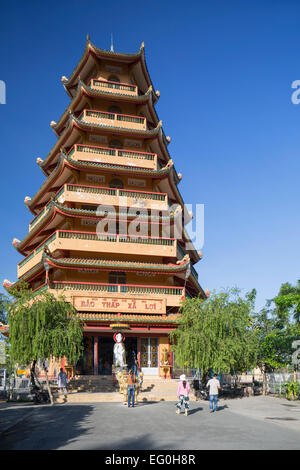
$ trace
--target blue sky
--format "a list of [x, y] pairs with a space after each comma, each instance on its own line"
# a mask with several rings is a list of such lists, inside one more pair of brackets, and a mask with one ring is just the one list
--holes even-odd
[[281, 284], [287, 281], [294, 283], [299, 277], [300, 256], [299, 251], [299, 171], [300, 105], [291, 104], [292, 82], [300, 78], [299, 44], [300, 40], [300, 2], [287, 0], [231, 1], [125, 1], [104, 2], [99, 1], [25, 1], [0, 2], [1, 32], [0, 79], [6, 82], [8, 102], [0, 107], [1, 163], [2, 178], [1, 193], [2, 228], [0, 232], [0, 246], [1, 254], [0, 279], [16, 280], [16, 265], [22, 258], [10, 244], [14, 237], [23, 239], [33, 216], [24, 205], [24, 196], [33, 196], [45, 178], [35, 162], [37, 157], [45, 158], [57, 139], [50, 127], [50, 120], [57, 121], [70, 101], [60, 81], [62, 75], [70, 76], [84, 50], [87, 32], [97, 47], [109, 49], [111, 32], [114, 37], [115, 50], [130, 53], [136, 52], [144, 40], [148, 67], [155, 87], [162, 94], [156, 107], [166, 134], [172, 137], [169, 150], [178, 171], [184, 175], [179, 187], [186, 203], [205, 203], [205, 240], [202, 259], [197, 266], [201, 285], [211, 290], [235, 285], [246, 291], [257, 288], [257, 308], [261, 308], [266, 300], [275, 296]]

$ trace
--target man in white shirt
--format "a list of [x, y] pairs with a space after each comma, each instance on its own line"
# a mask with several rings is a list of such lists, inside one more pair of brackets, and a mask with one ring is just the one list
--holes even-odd
[[209, 387], [209, 405], [210, 411], [211, 413], [218, 410], [218, 390], [222, 390], [220, 384], [219, 380], [217, 378], [217, 374], [214, 374], [214, 377], [208, 381], [207, 386], [208, 389]]

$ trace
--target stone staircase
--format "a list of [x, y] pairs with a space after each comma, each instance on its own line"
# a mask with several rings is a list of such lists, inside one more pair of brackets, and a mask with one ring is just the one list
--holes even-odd
[[[114, 385], [112, 376], [76, 376], [68, 383], [68, 394], [66, 399], [63, 395], [58, 395], [58, 391], [54, 391], [54, 398], [56, 403], [61, 403], [66, 402], [70, 403], [89, 402], [116, 402], [123, 403], [123, 398], [119, 391], [118, 382]], [[138, 397], [138, 403], [147, 402], [170, 401], [175, 403], [178, 379], [166, 379], [155, 376], [144, 376], [143, 385]], [[196, 398], [192, 390], [190, 393], [190, 400], [195, 402]]]

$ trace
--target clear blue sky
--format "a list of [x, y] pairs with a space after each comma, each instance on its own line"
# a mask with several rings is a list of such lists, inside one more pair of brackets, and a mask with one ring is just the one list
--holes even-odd
[[179, 187], [186, 203], [205, 203], [205, 241], [202, 260], [197, 266], [201, 285], [211, 290], [238, 285], [245, 293], [254, 287], [258, 290], [257, 309], [264, 305], [265, 300], [274, 296], [283, 282], [295, 282], [299, 277], [299, 242], [300, 106], [291, 103], [291, 83], [300, 78], [300, 2], [287, 0], [219, 1], [112, 1], [12, 1], [0, 2], [1, 32], [0, 79], [5, 81], [7, 89], [7, 105], [0, 105], [1, 169], [2, 174], [0, 247], [1, 253], [0, 279], [16, 280], [16, 265], [22, 258], [10, 244], [14, 237], [21, 239], [26, 235], [32, 216], [22, 201], [26, 195], [33, 196], [45, 178], [35, 162], [37, 157], [45, 158], [57, 139], [49, 125], [51, 120], [57, 121], [70, 101], [59, 80], [63, 74], [69, 77], [83, 52], [87, 33], [99, 48], [109, 49], [111, 31], [114, 36], [115, 51], [135, 53], [144, 40], [148, 67], [155, 87], [161, 94], [157, 109], [166, 134], [172, 137], [169, 149], [177, 170], [184, 175]]

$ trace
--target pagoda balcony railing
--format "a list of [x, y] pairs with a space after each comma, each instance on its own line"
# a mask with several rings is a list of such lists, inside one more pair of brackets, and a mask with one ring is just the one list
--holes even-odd
[[136, 85], [132, 85], [127, 83], [123, 83], [103, 80], [99, 79], [91, 79], [89, 85], [92, 88], [99, 90], [99, 89], [112, 92], [115, 93], [124, 94], [133, 96], [137, 96], [138, 94], [138, 88]]
[[75, 160], [81, 160], [116, 165], [124, 165], [133, 167], [157, 170], [157, 155], [153, 153], [141, 152], [127, 150], [102, 147], [79, 144], [75, 144], [68, 153], [68, 156]]
[[96, 298], [110, 299], [114, 300], [118, 299], [122, 300], [127, 298], [132, 300], [147, 299], [165, 299], [166, 303], [166, 306], [179, 306], [186, 294], [185, 287], [169, 286], [121, 284], [93, 283], [88, 282], [66, 281], [51, 281], [49, 286], [44, 285], [39, 288], [33, 293], [37, 295], [42, 292], [47, 288], [54, 293], [60, 294], [60, 291], [64, 291], [65, 299], [74, 303], [75, 298], [86, 299], [92, 298], [94, 302]]
[[145, 117], [135, 116], [130, 115], [120, 114], [97, 110], [89, 110], [85, 109], [77, 119], [93, 124], [122, 128], [140, 130], [147, 130], [147, 122]]
[[55, 199], [60, 203], [69, 202], [81, 204], [107, 205], [119, 207], [133, 207], [166, 211], [168, 210], [168, 195], [164, 193], [119, 189], [72, 184], [66, 184], [63, 189], [59, 193]]
[[[129, 207], [136, 206], [140, 208], [160, 210], [161, 211], [168, 211], [168, 195], [164, 193], [130, 190], [117, 189], [74, 184], [65, 184], [56, 194], [53, 199], [59, 203], [69, 202], [83, 204], [81, 203], [99, 204], [123, 207]], [[33, 219], [29, 225], [29, 231], [31, 231], [42, 219], [49, 211], [51, 207], [51, 201], [46, 204], [39, 214]]]
[[65, 250], [95, 253], [99, 256], [99, 253], [107, 253], [128, 255], [128, 253], [133, 253], [137, 255], [168, 257], [175, 257], [177, 248], [177, 240], [170, 238], [154, 238], [142, 236], [136, 236], [119, 234], [86, 232], [66, 230], [57, 230], [24, 259], [18, 265], [18, 278], [26, 273], [41, 261], [43, 252], [46, 245], [52, 254], [57, 250]]

